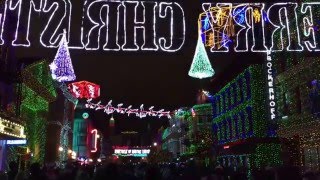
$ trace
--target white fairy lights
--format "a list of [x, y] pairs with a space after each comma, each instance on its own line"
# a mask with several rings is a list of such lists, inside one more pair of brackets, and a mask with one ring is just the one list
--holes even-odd
[[96, 103], [90, 102], [93, 100], [89, 99], [88, 99], [86, 104], [85, 105], [86, 108], [98, 110], [103, 110], [105, 113], [110, 114], [116, 113], [123, 114], [127, 114], [129, 117], [132, 113], [133, 114], [140, 118], [143, 118], [148, 116], [161, 118], [162, 117], [166, 117], [170, 119], [171, 118], [170, 113], [170, 111], [164, 111], [164, 109], [162, 109], [158, 111], [154, 111], [153, 109], [154, 107], [153, 106], [151, 107], [147, 110], [144, 109], [144, 106], [143, 103], [140, 107], [140, 109], [132, 109], [132, 108], [131, 104], [130, 106], [126, 108], [122, 107], [124, 105], [122, 104], [118, 104], [117, 107], [113, 107], [112, 104], [112, 100], [107, 103], [109, 104], [105, 105], [101, 105], [101, 102]]
[[[317, 37], [319, 32], [313, 28], [319, 18], [317, 12], [320, 2], [308, 2], [299, 4], [294, 2], [272, 3], [266, 7], [265, 3], [202, 3], [203, 12], [198, 21], [206, 21], [205, 37], [212, 43], [211, 52], [229, 52], [230, 35], [235, 34], [234, 52], [267, 52], [267, 50], [276, 51], [320, 51], [319, 43]], [[185, 15], [183, 7], [178, 2], [102, 0], [84, 0], [82, 20], [79, 32], [79, 40], [77, 44], [72, 44], [69, 49], [76, 49], [114, 51], [156, 51], [175, 52], [180, 50], [185, 43], [186, 29]], [[44, 0], [39, 1], [33, 0], [28, 1], [18, 0], [6, 0], [3, 4], [3, 10], [0, 14], [0, 45], [6, 43], [15, 46], [31, 47], [35, 40], [39, 39], [41, 46], [48, 48], [57, 48], [63, 33], [63, 29], [67, 30], [67, 39], [70, 43], [71, 28], [72, 6], [71, 0], [52, 1]], [[15, 29], [14, 31], [15, 37], [10, 43], [2, 36], [9, 31], [8, 24], [8, 13], [16, 15]], [[40, 26], [40, 38], [28, 39], [33, 29], [32, 20], [37, 18], [46, 19]], [[168, 23], [168, 29], [163, 28], [161, 22]], [[268, 31], [265, 25], [267, 20], [271, 27]], [[125, 38], [121, 45], [119, 41], [120, 37]], [[281, 38], [275, 38], [275, 33], [279, 33]], [[257, 29], [261, 30], [260, 34], [255, 33]], [[106, 36], [102, 36], [101, 32], [106, 32]], [[271, 43], [266, 42], [271, 36]], [[144, 40], [139, 44], [137, 39]], [[274, 45], [280, 43], [280, 48]], [[258, 37], [262, 41], [257, 41]]]
[[[101, 44], [104, 51], [157, 51], [174, 52], [180, 50], [184, 44], [185, 40], [185, 30], [186, 32], [184, 11], [180, 4], [173, 2], [139, 1], [101, 0], [84, 0], [81, 26], [79, 30], [80, 34], [81, 44], [72, 45], [69, 49], [101, 50]], [[61, 39], [63, 33], [63, 29], [67, 30], [67, 39], [70, 43], [72, 7], [71, 0], [52, 1], [44, 0], [38, 1], [34, 0], [26, 1], [20, 0], [16, 1], [10, 0], [6, 0], [4, 4], [4, 11], [0, 15], [1, 28], [0, 35], [0, 44], [10, 43], [3, 39], [3, 33], [10, 30], [6, 28], [7, 14], [12, 13], [16, 14], [17, 18], [15, 34], [15, 38], [11, 43], [14, 46], [20, 46], [29, 47], [35, 42], [29, 41], [29, 36], [32, 19], [39, 17], [46, 19], [40, 26], [41, 30], [39, 40], [42, 46], [48, 48], [57, 48]], [[170, 23], [169, 31], [162, 27], [157, 21], [162, 19], [167, 20], [165, 22]], [[124, 44], [119, 44], [119, 37], [124, 37]], [[106, 36], [101, 36], [101, 29], [106, 30]], [[143, 43], [138, 44], [137, 39], [143, 39]], [[123, 30], [119, 28], [122, 23], [124, 23]], [[141, 13], [143, 20], [138, 19]], [[119, 18], [124, 17], [123, 22]], [[22, 27], [27, 29], [22, 31]]]

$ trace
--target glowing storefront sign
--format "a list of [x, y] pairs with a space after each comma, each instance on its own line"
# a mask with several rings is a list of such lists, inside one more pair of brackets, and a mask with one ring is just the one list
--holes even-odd
[[[30, 40], [29, 35], [33, 30], [34, 26], [31, 26], [31, 21], [40, 17], [45, 20], [40, 26], [41, 30], [39, 40], [42, 46], [48, 48], [57, 48], [65, 28], [67, 32], [67, 40], [70, 49], [74, 49], [97, 50], [102, 49], [106, 51], [136, 51], [140, 50], [145, 51], [156, 51], [160, 50], [168, 52], [173, 52], [177, 51], [183, 46], [185, 39], [185, 20], [183, 8], [176, 2], [131, 1], [109, 0], [84, 0], [82, 16], [74, 17], [75, 11], [76, 6], [72, 6], [71, 0], [50, 1], [48, 0], [6, 0], [2, 5], [3, 12], [0, 12], [1, 31], [0, 32], [0, 45], [10, 43], [14, 46], [21, 46], [28, 47], [35, 43]], [[12, 42], [6, 42], [3, 35], [9, 31], [9, 14], [14, 14], [17, 19], [10, 19], [11, 23], [16, 20], [15, 37]], [[72, 23], [73, 18], [77, 18], [81, 19], [81, 23], [76, 24]], [[137, 39], [143, 39], [143, 44], [137, 45]], [[75, 34], [78, 33], [79, 37], [71, 37], [70, 34]]]
[[150, 149], [114, 149], [114, 154], [120, 156], [128, 156], [141, 157], [145, 157], [150, 153]]
[[276, 106], [275, 99], [274, 81], [272, 67], [273, 67], [271, 53], [272, 52], [268, 51], [267, 56], [267, 60], [266, 64], [267, 68], [267, 79], [268, 97], [268, 104], [270, 112], [270, 119], [272, 120], [276, 118], [275, 111], [276, 113], [275, 106]]
[[26, 138], [26, 136], [24, 130], [24, 126], [18, 124], [13, 122], [0, 117], [0, 134], [4, 134], [10, 136], [18, 138]]
[[27, 140], [25, 139], [21, 140], [7, 140], [6, 143], [8, 145], [23, 145], [27, 143]]

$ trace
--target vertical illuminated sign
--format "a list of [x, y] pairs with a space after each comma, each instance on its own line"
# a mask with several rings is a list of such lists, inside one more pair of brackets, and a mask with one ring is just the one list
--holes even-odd
[[92, 139], [91, 144], [93, 145], [93, 149], [90, 151], [94, 153], [95, 152], [97, 152], [97, 140], [98, 138], [97, 129], [93, 129], [91, 132], [91, 136], [92, 134], [91, 139]]
[[276, 118], [275, 109], [276, 104], [275, 101], [275, 94], [274, 85], [273, 70], [273, 66], [272, 62], [271, 51], [268, 50], [267, 53], [266, 69], [267, 71], [267, 80], [268, 98], [268, 107], [271, 121], [272, 120]]

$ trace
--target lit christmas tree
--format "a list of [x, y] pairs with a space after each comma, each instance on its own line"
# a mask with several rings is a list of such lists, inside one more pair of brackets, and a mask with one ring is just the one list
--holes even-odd
[[201, 79], [204, 78], [212, 77], [214, 74], [214, 70], [213, 70], [210, 62], [208, 57], [203, 43], [201, 37], [201, 33], [199, 33], [199, 36], [197, 44], [195, 53], [191, 67], [189, 71], [188, 75], [192, 77]]
[[70, 55], [68, 48], [66, 37], [66, 32], [64, 31], [63, 37], [62, 37], [59, 48], [55, 57], [52, 63], [49, 65], [51, 70], [52, 78], [57, 81], [60, 82], [74, 81], [76, 78], [73, 67]]

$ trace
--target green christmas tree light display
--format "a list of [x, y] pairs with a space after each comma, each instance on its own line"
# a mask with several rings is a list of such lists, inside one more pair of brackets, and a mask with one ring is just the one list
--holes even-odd
[[214, 74], [215, 73], [212, 67], [209, 59], [204, 46], [203, 41], [202, 43], [200, 32], [197, 44], [195, 53], [191, 67], [189, 71], [188, 75], [192, 77], [201, 79], [204, 78], [212, 77]]

